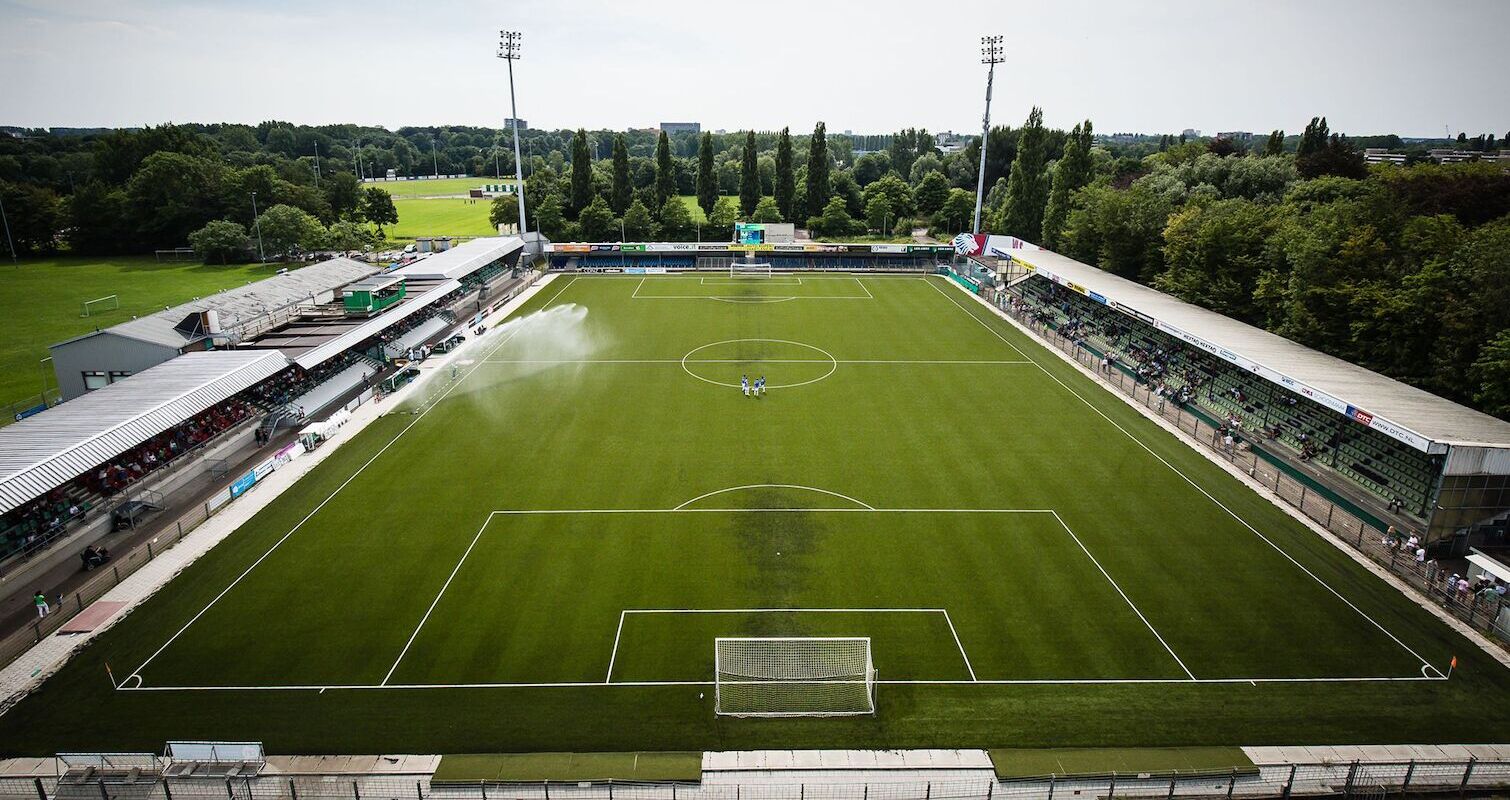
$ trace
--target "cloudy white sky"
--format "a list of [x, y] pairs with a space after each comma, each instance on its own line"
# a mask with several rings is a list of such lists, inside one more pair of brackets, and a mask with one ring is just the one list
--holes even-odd
[[1504, 85], [1510, 0], [1266, 0], [1262, 2], [1043, 0], [958, 0], [946, 3], [882, 0], [765, 0], [745, 3], [673, 0], [0, 0], [0, 124], [35, 126], [136, 125], [165, 122], [260, 122], [495, 125], [509, 113], [504, 64], [494, 56], [500, 27], [524, 31], [524, 59], [517, 68], [520, 115], [536, 127], [646, 127], [662, 121], [695, 120], [710, 128], [806, 129], [821, 118], [834, 131], [881, 132], [912, 125], [967, 131], [978, 128], [986, 69], [979, 64], [979, 35], [1005, 34], [1009, 61], [998, 69], [994, 120], [1018, 124], [1035, 103], [1056, 127], [1090, 116], [1099, 131], [1300, 130], [1311, 115], [1327, 114], [1335, 131], [1416, 135], [1506, 133], [1510, 119]]

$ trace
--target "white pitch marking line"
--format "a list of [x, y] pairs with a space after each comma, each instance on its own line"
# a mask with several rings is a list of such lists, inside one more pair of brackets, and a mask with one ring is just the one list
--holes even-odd
[[1088, 549], [1074, 532], [1063, 520], [1056, 511], [1053, 516], [1092, 562], [1095, 566], [1135, 613], [1139, 617], [1186, 674], [1191, 681], [1197, 679], [1157, 630]]
[[[1297, 560], [1272, 540], [1197, 483], [1185, 473], [1166, 460], [1146, 444], [1049, 371], [1040, 363], [1034, 361], [1040, 370], [1172, 471], [1268, 545], [1409, 653], [1424, 664], [1430, 666], [1429, 662], [1397, 636]], [[1031, 361], [1031, 357], [1013, 345], [995, 329], [947, 294], [930, 280], [923, 280], [946, 297], [953, 304], [1015, 350]]]
[[495, 515], [512, 515], [607, 514], [736, 513], [795, 512], [812, 513], [891, 513], [1026, 514], [1053, 514], [1053, 509], [984, 509], [962, 508], [843, 508], [782, 507], [765, 508], [675, 508], [671, 509], [639, 508], [609, 509], [502, 509], [491, 511]]
[[626, 611], [622, 610], [621, 611], [612, 649], [610, 661], [604, 683], [612, 683], [612, 674], [625, 618]]
[[972, 665], [949, 615], [947, 609], [940, 609], [943, 615], [966, 666], [972, 682], [977, 682], [977, 677]]
[[392, 676], [440, 601], [444, 594], [475, 547], [491, 521], [493, 514], [489, 513], [429, 606], [393, 664], [383, 678], [382, 684], [386, 684]]
[[853, 278], [860, 287], [866, 293], [867, 299], [874, 299], [873, 295], [865, 285], [863, 280], [858, 276], [854, 276]]
[[[823, 359], [687, 359], [685, 363], [723, 364], [728, 363], [830, 363], [864, 365], [1029, 365], [1035, 362], [1020, 360], [878, 359], [835, 360]], [[498, 364], [670, 364], [683, 363], [677, 359], [489, 359], [487, 363]]]
[[[484, 361], [516, 335], [520, 331], [516, 330], [505, 337], [459, 380], [454, 382], [435, 402], [413, 418], [406, 426], [294, 526], [240, 574], [133, 671], [132, 675], [141, 680], [140, 672], [149, 664], [243, 579], [334, 498], [421, 420], [447, 396], [470, 377]], [[540, 309], [547, 308], [575, 281], [575, 276], [564, 284]]]
[[773, 488], [780, 489], [792, 489], [810, 491], [846, 500], [861, 506], [865, 509], [872, 511], [877, 510], [868, 504], [855, 498], [836, 492], [815, 487], [790, 484], [750, 484], [719, 489], [700, 495], [689, 500], [672, 509], [674, 511], [682, 511], [687, 506], [705, 498], [725, 493], [749, 489]]
[[[892, 685], [955, 686], [975, 686], [1132, 685], [1186, 685], [1376, 683], [1409, 683], [1446, 681], [1444, 677], [1398, 676], [1360, 676], [1351, 677], [1276, 678], [1272, 677], [1183, 679], [1179, 678], [1035, 679], [932, 680], [920, 679], [896, 680], [876, 680], [877, 684]], [[174, 692], [373, 690], [500, 689], [704, 686], [714, 685], [714, 681], [576, 681], [572, 682], [557, 682], [414, 684], [301, 684], [279, 685], [191, 686], [121, 686], [118, 691]]]
[[758, 613], [936, 613], [948, 615], [946, 610], [941, 608], [873, 607], [855, 608], [833, 607], [771, 607], [769, 608], [663, 608], [625, 609], [620, 614], [735, 614]]

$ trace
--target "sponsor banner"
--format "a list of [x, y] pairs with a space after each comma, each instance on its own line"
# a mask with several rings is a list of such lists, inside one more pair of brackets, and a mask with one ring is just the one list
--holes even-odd
[[1108, 298], [1093, 291], [1089, 291], [1088, 296], [1094, 301], [1103, 305], [1110, 305]]
[[1085, 296], [1089, 296], [1090, 293], [1088, 289], [1078, 284], [1066, 280], [1063, 285], [1078, 293]]
[[773, 247], [776, 252], [805, 252], [807, 246], [802, 244], [775, 244]]
[[230, 498], [233, 499], [239, 497], [251, 488], [255, 483], [257, 479], [257, 474], [253, 471], [245, 474], [232, 483], [229, 489]]
[[661, 275], [669, 273], [665, 267], [654, 266], [652, 267], [645, 267], [644, 270], [645, 274], [659, 274]]
[[984, 252], [988, 236], [982, 234], [961, 233], [953, 238], [952, 245], [955, 253], [965, 256], [980, 255]]
[[774, 250], [775, 246], [771, 244], [739, 244], [733, 249], [754, 252], [770, 252]]
[[876, 244], [870, 246], [870, 252], [880, 254], [906, 254], [909, 250], [907, 245], [888, 244]]
[[608, 244], [593, 244], [589, 246], [591, 252], [617, 252], [619, 249], [619, 245], [610, 243]]
[[623, 274], [638, 275], [666, 274], [667, 270], [663, 267], [624, 267]]
[[646, 252], [646, 244], [620, 244], [619, 249], [623, 252]]
[[658, 243], [646, 243], [645, 250], [649, 252], [694, 252], [698, 249], [698, 245], [694, 243], [685, 243], [662, 242]]
[[1109, 302], [1109, 306], [1122, 313], [1133, 317], [1148, 325], [1157, 327], [1156, 321], [1150, 316], [1130, 307], [1113, 300]]
[[803, 252], [824, 252], [825, 250], [822, 245], [812, 244], [806, 244], [802, 246]]
[[726, 251], [733, 246], [726, 243], [698, 243], [694, 246], [697, 252], [719, 252]]
[[575, 253], [590, 252], [592, 248], [589, 244], [577, 244], [570, 243], [566, 244], [556, 244], [552, 245], [554, 252], [569, 253]]

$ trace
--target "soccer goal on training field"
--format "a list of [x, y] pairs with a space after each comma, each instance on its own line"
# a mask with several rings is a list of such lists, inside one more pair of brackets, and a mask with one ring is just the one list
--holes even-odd
[[114, 294], [82, 302], [82, 308], [81, 317], [88, 317], [95, 313], [111, 310], [115, 310], [119, 308], [118, 295]]
[[875, 713], [875, 670], [872, 661], [869, 637], [811, 637], [807, 638], [716, 638], [715, 643], [715, 711], [717, 715], [763, 717], [867, 715]]

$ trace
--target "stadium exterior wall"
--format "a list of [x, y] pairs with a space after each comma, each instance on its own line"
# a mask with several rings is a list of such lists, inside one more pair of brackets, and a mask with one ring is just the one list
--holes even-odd
[[178, 349], [105, 331], [71, 340], [52, 346], [51, 351], [55, 376], [64, 401], [73, 399], [86, 393], [84, 373], [89, 371], [100, 372], [109, 377], [112, 372], [137, 373], [177, 357], [181, 353]]

